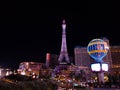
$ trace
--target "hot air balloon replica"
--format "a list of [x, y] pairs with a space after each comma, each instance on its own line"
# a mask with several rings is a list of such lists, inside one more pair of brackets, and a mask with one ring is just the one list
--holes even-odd
[[87, 51], [89, 55], [93, 58], [95, 62], [91, 64], [91, 69], [93, 72], [97, 72], [98, 74], [99, 82], [105, 83], [104, 82], [104, 72], [107, 71], [108, 71], [108, 64], [103, 61], [103, 58], [106, 56], [109, 49], [109, 47], [105, 41], [101, 39], [97, 38], [99, 39], [94, 39], [90, 41], [87, 47]]

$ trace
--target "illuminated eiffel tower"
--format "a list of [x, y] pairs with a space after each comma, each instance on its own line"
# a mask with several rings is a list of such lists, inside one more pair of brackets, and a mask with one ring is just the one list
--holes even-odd
[[66, 37], [66, 25], [65, 20], [63, 20], [62, 25], [62, 41], [60, 54], [58, 60], [60, 65], [61, 64], [70, 64], [70, 60], [69, 60], [67, 48]]

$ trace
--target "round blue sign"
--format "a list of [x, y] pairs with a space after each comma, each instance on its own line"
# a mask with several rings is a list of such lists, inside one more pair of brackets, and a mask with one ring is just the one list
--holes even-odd
[[102, 58], [106, 56], [109, 49], [109, 48], [106, 42], [101, 39], [94, 39], [90, 41], [87, 47], [87, 51], [90, 56], [97, 62], [102, 62], [103, 60], [101, 59], [104, 59]]

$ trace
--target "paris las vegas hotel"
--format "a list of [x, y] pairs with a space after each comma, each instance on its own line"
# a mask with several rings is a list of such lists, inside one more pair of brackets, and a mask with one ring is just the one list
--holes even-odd
[[[107, 71], [111, 73], [118, 72], [119, 72], [120, 75], [120, 46], [111, 46], [109, 42], [109, 39], [105, 37], [101, 37], [100, 39], [102, 39], [108, 44], [109, 48], [107, 55], [103, 58], [103, 60], [106, 64], [107, 62], [109, 66], [109, 71]], [[91, 66], [90, 68], [91, 63], [95, 63], [94, 62], [93, 58], [91, 58], [87, 51], [87, 45], [86, 47], [76, 46], [74, 48], [74, 57], [70, 57], [69, 55], [70, 62], [74, 64], [75, 66], [79, 66], [88, 67], [90, 70]], [[58, 64], [58, 61], [59, 55], [47, 53], [46, 56], [47, 57], [49, 58], [46, 58], [46, 64], [47, 66], [55, 68], [53, 67]], [[65, 46], [67, 46], [67, 42], [66, 45], [62, 45]], [[67, 53], [69, 53], [68, 51]]]
[[[107, 38], [103, 37], [104, 38], [100, 38], [107, 42], [108, 46], [109, 46], [109, 50], [107, 54], [103, 59], [104, 62], [108, 63], [109, 67], [109, 71], [110, 73], [119, 72], [120, 74], [120, 46], [115, 45], [117, 46], [110, 46], [109, 41]], [[74, 48], [75, 61], [75, 65], [77, 65], [89, 67], [91, 66], [89, 65], [95, 61], [89, 56], [87, 51], [87, 47], [83, 47], [77, 46]]]
[[[107, 54], [103, 59], [103, 60], [106, 64], [107, 62], [109, 66], [109, 71], [110, 73], [119, 72], [120, 74], [120, 46], [110, 46], [109, 41], [107, 38], [103, 37], [104, 38], [100, 38], [107, 42], [108, 46], [109, 46], [109, 50]], [[93, 63], [94, 63], [94, 59], [90, 57], [90, 56], [87, 51], [87, 46], [85, 47], [79, 46], [75, 46], [74, 49], [74, 57], [70, 57], [70, 60], [74, 65], [78, 66], [82, 66], [90, 68], [90, 64]], [[58, 64], [58, 59], [59, 55], [47, 53], [46, 56], [46, 63], [47, 65], [49, 60], [49, 67], [56, 67], [54, 66]], [[47, 58], [48, 57], [50, 58]]]
[[[65, 32], [63, 33], [62, 34], [62, 44], [66, 43], [64, 44], [66, 45], [61, 45], [61, 50], [60, 55], [58, 55], [50, 53], [46, 53], [46, 61], [45, 63], [46, 67], [49, 67], [53, 69], [59, 64], [59, 56], [61, 59], [61, 56], [66, 56], [67, 60], [69, 58], [70, 63], [72, 63], [72, 65], [77, 66], [81, 66], [86, 67], [90, 69], [90, 64], [94, 62], [94, 61], [90, 56], [87, 51], [87, 45], [86, 47], [76, 46], [74, 48], [74, 57], [70, 57], [68, 54], [70, 53], [68, 52], [67, 51], [66, 35], [65, 33], [67, 33]], [[107, 54], [103, 59], [104, 62], [108, 63], [109, 67], [109, 71], [107, 71], [111, 73], [118, 72], [119, 72], [120, 75], [120, 46], [111, 46], [109, 42], [109, 39], [108, 39], [104, 37], [100, 38], [107, 42], [108, 46], [109, 46], [109, 50]], [[18, 70], [24, 70], [26, 69], [22, 67], [26, 66], [28, 70], [38, 72], [39, 70], [40, 68], [41, 70], [41, 65], [42, 65], [44, 64], [33, 62], [21, 62]], [[64, 26], [63, 28], [64, 24], [66, 27], [66, 25], [64, 22], [62, 25], [63, 30], [64, 29], [66, 28]], [[65, 48], [66, 52], [66, 54], [63, 52], [61, 51], [65, 51], [62, 49]], [[33, 70], [31, 67], [29, 67], [27, 66], [32, 66], [32, 67], [34, 66]], [[62, 55], [63, 54], [64, 54], [66, 55]], [[36, 68], [37, 66], [37, 70]]]

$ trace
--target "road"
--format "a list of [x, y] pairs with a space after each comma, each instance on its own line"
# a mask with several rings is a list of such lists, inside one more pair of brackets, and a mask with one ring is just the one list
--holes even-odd
[[117, 88], [94, 88], [94, 90], [120, 90], [120, 87], [119, 89]]

